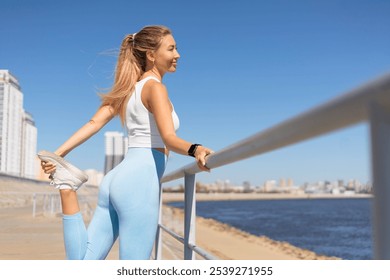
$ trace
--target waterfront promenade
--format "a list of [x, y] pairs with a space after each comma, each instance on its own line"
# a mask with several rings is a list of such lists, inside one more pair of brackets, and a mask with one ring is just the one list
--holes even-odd
[[[60, 260], [65, 258], [63, 245], [61, 217], [57, 208], [50, 208], [43, 209], [41, 205], [36, 205], [36, 213], [33, 219], [33, 194], [37, 193], [36, 197], [51, 193], [55, 195], [56, 191], [46, 183], [39, 183], [0, 179], [0, 259], [7, 260]], [[218, 258], [223, 259], [269, 259], [273, 260], [308, 259], [329, 259], [325, 256], [319, 256], [310, 251], [301, 249], [284, 242], [277, 242], [263, 236], [255, 236], [210, 219], [206, 219], [198, 217], [197, 222], [196, 239], [197, 245], [203, 248]], [[183, 214], [182, 210], [163, 205], [163, 223], [181, 236], [183, 233]], [[162, 258], [168, 260], [178, 260], [183, 259], [183, 245], [164, 233], [163, 238], [163, 249]], [[85, 209], [94, 208], [98, 189], [94, 187], [83, 187], [80, 191], [80, 195], [84, 197], [84, 202], [89, 206]], [[222, 196], [200, 194], [199, 200], [214, 199], [250, 199], [249, 194], [244, 196], [229, 194]], [[177, 201], [183, 198], [183, 194], [170, 194], [164, 193], [164, 201]], [[118, 259], [118, 247], [116, 243], [107, 258], [113, 260]], [[84, 211], [84, 216], [87, 224], [91, 216], [90, 211]], [[47, 199], [46, 203], [54, 204]], [[278, 199], [274, 195], [272, 199]]]

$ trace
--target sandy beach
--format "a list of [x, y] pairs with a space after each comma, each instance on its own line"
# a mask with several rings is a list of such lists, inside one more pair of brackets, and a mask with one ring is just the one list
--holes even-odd
[[[57, 191], [46, 183], [25, 182], [9, 180], [0, 178], [0, 259], [7, 260], [60, 260], [65, 258], [62, 235], [62, 225]], [[299, 248], [285, 242], [274, 241], [264, 236], [255, 236], [211, 219], [196, 218], [196, 244], [219, 259], [286, 260], [336, 259], [331, 257], [318, 255], [313, 252]], [[183, 210], [163, 205], [163, 224], [178, 234], [183, 236]], [[90, 220], [97, 198], [97, 188], [91, 187], [84, 187], [80, 190], [81, 206], [86, 223]], [[162, 259], [183, 259], [183, 245], [164, 232]], [[251, 196], [236, 194], [214, 195], [200, 194], [197, 198], [198, 200], [237, 199], [262, 199]], [[163, 194], [164, 202], [182, 200], [183, 194]], [[118, 259], [118, 247], [116, 243], [107, 259]], [[268, 198], [263, 196], [263, 199], [281, 199], [274, 196]]]

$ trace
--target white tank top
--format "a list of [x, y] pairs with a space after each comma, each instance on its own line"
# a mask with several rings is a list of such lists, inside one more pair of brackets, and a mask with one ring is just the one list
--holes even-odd
[[[160, 82], [156, 77], [149, 76], [136, 83], [135, 88], [128, 102], [126, 110], [126, 125], [129, 141], [129, 147], [137, 147], [160, 148], [166, 147], [165, 146], [158, 130], [155, 119], [153, 114], [149, 112], [142, 102], [141, 96], [143, 87], [148, 80], [153, 79]], [[175, 131], [179, 128], [179, 119], [172, 105], [172, 117]]]

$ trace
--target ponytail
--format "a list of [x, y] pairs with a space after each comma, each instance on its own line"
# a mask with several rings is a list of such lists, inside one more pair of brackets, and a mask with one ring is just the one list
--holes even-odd
[[104, 95], [101, 95], [102, 102], [101, 107], [109, 105], [114, 110], [114, 114], [119, 116], [121, 120], [123, 126], [125, 121], [126, 107], [127, 101], [128, 101], [136, 83], [139, 79], [143, 72], [140, 67], [138, 62], [133, 53], [134, 44], [134, 40], [135, 34], [130, 34], [125, 37], [122, 42], [120, 50], [116, 67], [114, 83], [111, 91]]

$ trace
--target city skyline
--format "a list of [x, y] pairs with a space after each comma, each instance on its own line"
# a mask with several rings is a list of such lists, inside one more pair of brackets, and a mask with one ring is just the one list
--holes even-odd
[[[300, 195], [307, 194], [320, 194], [340, 196], [352, 196], [359, 194], [372, 195], [372, 184], [363, 184], [356, 180], [349, 180], [348, 182], [344, 182], [344, 180], [340, 180], [333, 182], [321, 181], [317, 182], [305, 183], [302, 185], [298, 186], [294, 184], [292, 179], [281, 178], [279, 181], [275, 180], [269, 180], [259, 185], [254, 185], [247, 181], [246, 181], [239, 185], [234, 185], [228, 180], [218, 180], [212, 183], [205, 183], [198, 181], [196, 183], [196, 192], [211, 193], [263, 193]], [[184, 192], [184, 185], [182, 184], [175, 186], [167, 186], [163, 191], [170, 192]]]
[[[390, 39], [386, 35], [390, 30], [390, 4], [384, 1], [323, 1], [294, 3], [287, 1], [229, 3], [223, 6], [205, 1], [190, 4], [177, 1], [153, 2], [154, 9], [149, 9], [149, 4], [118, 1], [114, 4], [86, 1], [79, 3], [54, 3], [44, 0], [33, 4], [26, 1], [4, 3], [2, 8], [5, 12], [1, 20], [0, 34], [5, 38], [0, 47], [0, 68], [10, 70], [18, 79], [23, 89], [26, 106], [33, 116], [39, 132], [38, 149], [54, 150], [92, 116], [99, 105], [98, 92], [109, 87], [112, 81], [116, 57], [111, 50], [117, 50], [122, 39], [128, 33], [133, 33], [148, 24], [164, 24], [172, 28], [181, 56], [176, 74], [163, 77], [171, 99], [182, 123], [177, 135], [189, 141], [201, 143], [216, 151], [303, 112], [389, 71], [390, 65]], [[244, 181], [263, 182], [271, 178], [291, 177], [298, 183], [323, 180], [356, 179], [364, 183], [371, 180], [369, 130], [367, 124], [360, 124], [349, 128], [214, 170], [197, 176], [201, 182], [213, 182], [219, 179], [229, 179], [237, 185]], [[124, 132], [117, 118], [95, 136], [67, 156], [70, 161], [83, 169], [104, 170], [104, 133], [111, 131]], [[192, 162], [191, 158], [171, 153], [166, 173]], [[174, 14], [170, 13], [172, 4], [176, 7]], [[149, 10], [147, 14], [136, 11]]]

